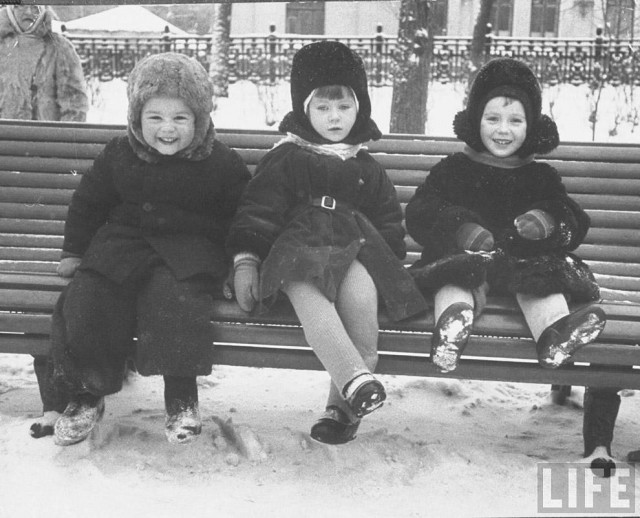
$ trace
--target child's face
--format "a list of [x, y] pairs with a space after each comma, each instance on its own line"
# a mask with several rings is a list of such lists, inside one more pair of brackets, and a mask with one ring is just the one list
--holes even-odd
[[312, 126], [321, 136], [330, 141], [335, 143], [340, 142], [348, 136], [356, 120], [357, 114], [357, 108], [355, 100], [347, 87], [342, 87], [343, 95], [341, 99], [328, 99], [314, 95], [309, 104], [308, 111], [308, 116]]
[[145, 103], [142, 109], [141, 119], [142, 133], [145, 142], [163, 155], [172, 155], [184, 149], [191, 144], [195, 131], [195, 117], [193, 112], [182, 99], [171, 97], [153, 97]]
[[525, 110], [521, 102], [517, 100], [501, 96], [493, 98], [485, 105], [480, 124], [480, 134], [482, 142], [486, 148], [492, 155], [502, 158], [509, 157], [518, 151], [526, 139], [527, 124]]

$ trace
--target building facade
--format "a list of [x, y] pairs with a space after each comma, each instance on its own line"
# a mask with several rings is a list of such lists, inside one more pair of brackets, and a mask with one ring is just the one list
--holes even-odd
[[[277, 33], [335, 36], [369, 36], [375, 33], [377, 26], [381, 25], [385, 34], [397, 35], [400, 6], [400, 0], [381, 1], [336, 1], [237, 3], [233, 4], [231, 35], [265, 34], [272, 25]], [[603, 28], [605, 36], [627, 39], [640, 36], [640, 6], [638, 0], [494, 0], [491, 21], [494, 35], [523, 38], [536, 37], [582, 38], [594, 36], [597, 28]], [[432, 13], [439, 35], [458, 36], [471, 36], [481, 0], [430, 0]]]

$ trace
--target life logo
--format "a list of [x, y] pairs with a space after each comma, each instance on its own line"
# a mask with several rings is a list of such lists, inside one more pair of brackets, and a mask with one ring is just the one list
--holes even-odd
[[537, 505], [539, 513], [559, 514], [566, 513], [592, 514], [600, 516], [609, 514], [618, 516], [625, 515], [635, 516], [636, 502], [635, 470], [632, 465], [616, 461], [616, 468], [608, 478], [602, 477], [598, 470], [594, 472], [587, 463], [548, 463], [538, 464], [537, 471]]

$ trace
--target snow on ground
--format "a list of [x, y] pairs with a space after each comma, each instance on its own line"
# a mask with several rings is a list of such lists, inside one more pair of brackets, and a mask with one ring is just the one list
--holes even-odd
[[[357, 440], [346, 445], [330, 446], [312, 441], [307, 433], [324, 405], [328, 380], [327, 373], [216, 366], [211, 376], [199, 378], [200, 403], [204, 424], [202, 437], [190, 445], [170, 445], [163, 434], [162, 378], [133, 376], [121, 392], [107, 398], [105, 417], [88, 441], [69, 447], [56, 446], [51, 437], [34, 440], [27, 433], [32, 418], [40, 414], [40, 400], [29, 356], [3, 354], [0, 371], [0, 517], [106, 518], [198, 516], [209, 517], [322, 518], [326, 517], [381, 518], [439, 517], [530, 516], [537, 515], [537, 464], [545, 462], [575, 462], [581, 457], [582, 389], [576, 388], [567, 406], [550, 404], [547, 386], [539, 385], [392, 376], [380, 376], [388, 391], [388, 403], [364, 420]], [[640, 446], [640, 397], [632, 391], [625, 391], [614, 446], [614, 455], [621, 457]], [[640, 476], [636, 476], [636, 494], [640, 495]]]

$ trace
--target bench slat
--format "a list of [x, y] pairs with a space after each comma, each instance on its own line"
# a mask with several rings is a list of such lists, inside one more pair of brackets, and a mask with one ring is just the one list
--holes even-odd
[[0, 203], [13, 203], [34, 204], [57, 205], [69, 205], [72, 195], [74, 191], [67, 189], [58, 189], [27, 187], [3, 187], [0, 191]]
[[63, 236], [40, 235], [34, 234], [10, 234], [0, 233], [0, 242], [2, 242], [3, 246], [12, 247], [23, 247], [46, 248], [53, 248], [60, 252], [63, 242]]
[[68, 209], [68, 205], [46, 205], [34, 204], [12, 203], [3, 203], [0, 203], [0, 218], [19, 219], [33, 219], [54, 220], [65, 221]]
[[[37, 173], [25, 171], [18, 172], [12, 171], [0, 170], [0, 185], [10, 187], [27, 187], [40, 188], [63, 189], [75, 189], [78, 185], [82, 175], [80, 173], [76, 174], [66, 173]], [[0, 165], [2, 161], [0, 158]]]
[[39, 220], [35, 219], [0, 218], [0, 233], [35, 234], [57, 235], [62, 236], [64, 232], [64, 221]]
[[59, 261], [60, 257], [60, 249], [36, 248], [10, 247], [2, 247], [0, 250], [0, 260], [7, 261], [7, 260], [16, 261], [27, 261], [31, 260], [36, 261]]

